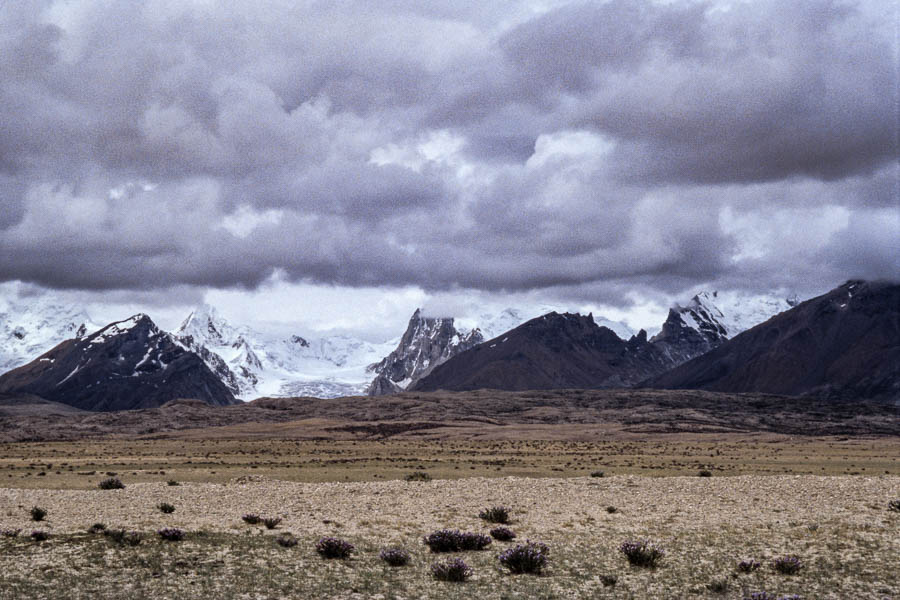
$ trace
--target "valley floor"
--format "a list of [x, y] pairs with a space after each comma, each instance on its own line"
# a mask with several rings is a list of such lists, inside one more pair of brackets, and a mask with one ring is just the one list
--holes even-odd
[[[482, 598], [741, 598], [763, 590], [779, 596], [794, 593], [805, 599], [899, 598], [900, 582], [895, 560], [900, 554], [900, 513], [888, 510], [888, 501], [900, 498], [900, 476], [771, 475], [660, 477], [624, 476], [540, 478], [517, 477], [303, 483], [249, 475], [221, 483], [185, 482], [173, 487], [163, 482], [129, 483], [121, 490], [0, 488], [0, 529], [22, 529], [18, 537], [0, 537], [0, 597], [5, 599], [206, 598]], [[437, 582], [430, 576], [429, 565], [448, 556], [429, 553], [421, 537], [446, 526], [485, 534], [492, 526], [477, 517], [482, 508], [507, 505], [517, 537], [545, 542], [550, 548], [550, 567], [544, 576], [511, 575], [501, 569], [496, 556], [511, 543], [495, 541], [486, 550], [458, 553], [475, 571], [470, 581], [459, 584]], [[653, 569], [631, 567], [617, 549], [625, 539], [650, 538], [667, 551], [660, 567]], [[313, 549], [320, 536], [338, 536], [357, 547], [350, 560], [324, 560]], [[143, 532], [138, 546], [118, 545], [100, 535], [86, 533], [89, 526], [96, 523]], [[405, 546], [412, 554], [411, 565], [394, 569], [379, 561], [378, 552], [384, 546]], [[797, 575], [781, 575], [770, 566], [773, 559], [788, 554], [798, 556], [804, 565]], [[244, 523], [241, 516], [248, 512], [283, 518], [275, 530]], [[176, 527], [188, 532], [183, 542], [164, 542], [154, 533], [162, 527]], [[744, 575], [735, 569], [739, 560], [753, 558], [763, 563], [758, 571]], [[285, 531], [294, 534], [300, 543], [283, 549], [274, 538]], [[47, 518], [38, 524], [29, 519], [32, 506], [46, 508]], [[49, 532], [49, 539], [38, 543], [27, 537], [34, 528]], [[174, 513], [164, 515], [156, 506], [164, 502], [174, 505]]]

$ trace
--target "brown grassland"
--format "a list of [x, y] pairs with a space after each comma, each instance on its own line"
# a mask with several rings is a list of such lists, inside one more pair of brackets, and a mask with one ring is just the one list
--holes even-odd
[[[298, 420], [211, 423], [211, 427], [139, 426], [81, 438], [62, 432], [55, 440], [0, 443], [0, 530], [22, 530], [17, 537], [0, 536], [0, 599], [150, 599], [377, 598], [381, 599], [456, 598], [502, 599], [525, 598], [744, 598], [764, 590], [776, 597], [797, 593], [802, 599], [900, 598], [900, 512], [889, 510], [889, 501], [900, 499], [900, 439], [895, 435], [798, 435], [793, 432], [709, 431], [659, 431], [658, 424], [598, 422], [541, 422], [543, 417], [519, 422], [354, 420], [315, 419], [303, 414]], [[497, 561], [498, 554], [516, 543], [495, 541], [485, 550], [458, 553], [475, 572], [466, 583], [442, 583], [431, 578], [429, 565], [448, 556], [430, 553], [421, 537], [442, 527], [485, 533], [493, 526], [477, 517], [482, 508], [507, 505], [518, 540], [538, 540], [550, 546], [550, 565], [542, 576], [509, 574]], [[632, 567], [617, 549], [624, 540], [649, 537], [667, 551], [657, 568]], [[315, 541], [333, 535], [354, 544], [356, 550], [348, 560], [326, 560], [315, 554]], [[138, 545], [121, 544], [87, 530], [94, 522], [142, 533]], [[377, 554], [385, 546], [402, 546], [411, 552], [410, 565], [394, 568], [382, 563]], [[796, 554], [804, 565], [796, 575], [783, 575], [771, 567], [773, 558]], [[274, 530], [241, 521], [245, 512], [282, 518]], [[155, 531], [174, 526], [187, 532], [184, 541], [164, 542]], [[125, 489], [100, 490], [97, 483], [110, 476], [122, 479]], [[737, 562], [755, 558], [763, 565], [754, 573], [739, 573]], [[295, 547], [279, 547], [275, 537], [288, 531], [299, 541]], [[28, 511], [35, 505], [47, 510], [44, 521], [33, 522]], [[406, 475], [427, 472], [431, 481], [405, 481]], [[30, 539], [34, 528], [50, 533], [45, 542]], [[896, 427], [887, 412], [877, 427]], [[160, 512], [160, 503], [171, 503], [175, 512]], [[832, 420], [819, 415], [816, 422], [827, 428]]]

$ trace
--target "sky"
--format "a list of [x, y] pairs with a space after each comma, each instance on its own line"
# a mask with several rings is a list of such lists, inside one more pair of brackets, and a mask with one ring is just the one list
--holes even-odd
[[235, 318], [329, 330], [363, 331], [371, 338], [401, 327], [416, 307], [457, 315], [517, 304], [600, 311], [637, 328], [659, 323], [671, 303], [704, 289], [814, 296], [852, 278], [900, 278], [900, 8], [893, 0], [697, 1], [610, 0], [606, 2], [445, 0], [277, 1], [150, 0], [140, 3], [98, 0], [34, 1], [0, 3], [0, 279], [87, 303], [102, 316], [140, 306], [170, 327], [192, 306], [206, 300]]

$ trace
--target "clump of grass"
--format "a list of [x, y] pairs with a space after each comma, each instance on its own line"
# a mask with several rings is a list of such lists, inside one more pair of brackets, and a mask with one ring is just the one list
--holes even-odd
[[47, 511], [42, 508], [37, 506], [33, 506], [30, 510], [31, 519], [34, 521], [43, 521], [47, 515]]
[[497, 527], [490, 530], [490, 536], [499, 541], [510, 541], [516, 538], [516, 534], [511, 530], [505, 527]]
[[348, 542], [334, 537], [323, 537], [318, 540], [316, 544], [316, 552], [326, 559], [345, 559], [349, 557], [354, 550], [354, 546]]
[[257, 514], [251, 513], [247, 513], [242, 516], [243, 521], [249, 524], [257, 524], [261, 522], [262, 518]]
[[176, 480], [172, 479], [167, 481], [167, 485], [170, 486], [178, 486], [182, 485]]
[[528, 541], [524, 544], [520, 544], [501, 553], [498, 558], [501, 564], [507, 568], [513, 573], [522, 574], [540, 574], [547, 565], [549, 560], [549, 550], [548, 546], [542, 543]]
[[746, 559], [740, 561], [737, 565], [737, 571], [744, 573], [750, 573], [760, 569], [761, 563], [753, 559]]
[[775, 559], [772, 563], [773, 568], [779, 573], [787, 575], [792, 575], [797, 573], [802, 569], [803, 565], [798, 556], [787, 555]]
[[600, 575], [600, 581], [604, 587], [614, 587], [617, 583], [617, 576], [613, 575], [603, 574], [605, 575]]
[[463, 532], [456, 530], [444, 529], [433, 532], [423, 538], [424, 543], [435, 553], [446, 552], [453, 552], [469, 550], [481, 550], [488, 546], [491, 542], [491, 537], [482, 534]]
[[267, 529], [274, 529], [282, 522], [282, 518], [278, 517], [266, 517], [261, 520]]
[[13, 538], [18, 536], [22, 529], [15, 529], [9, 528], [11, 529], [6, 529], [0, 530], [0, 534], [4, 537]]
[[274, 539], [278, 545], [287, 548], [296, 546], [298, 544], [298, 540], [292, 535], [288, 533], [283, 533]]
[[502, 506], [493, 506], [495, 507], [486, 508], [481, 511], [478, 516], [482, 519], [491, 523], [509, 524], [509, 508]]
[[408, 564], [410, 560], [410, 553], [406, 550], [402, 548], [383, 548], [379, 554], [379, 558], [390, 566], [395, 567], [403, 566]]
[[464, 582], [472, 575], [473, 571], [460, 557], [442, 562], [436, 562], [431, 565], [431, 571], [434, 578], [441, 581], [456, 582]]
[[888, 510], [893, 512], [897, 512], [900, 513], [900, 499], [897, 499], [889, 501], [888, 506]]
[[605, 476], [605, 475], [604, 471], [603, 471], [597, 470], [599, 471], [594, 471], [590, 473], [590, 476], [596, 478], [601, 478]]
[[157, 533], [162, 540], [166, 541], [170, 541], [174, 542], [183, 540], [185, 536], [185, 532], [180, 529], [176, 528], [164, 528], [157, 531]]
[[130, 531], [123, 529], [112, 529], [110, 530], [105, 530], [103, 533], [109, 540], [117, 544], [122, 545], [136, 546], [140, 544], [143, 536], [140, 532], [134, 531]]
[[99, 534], [103, 533], [107, 530], [107, 526], [101, 522], [92, 524], [87, 530], [89, 534]]
[[169, 514], [173, 513], [175, 510], [175, 506], [169, 503], [163, 502], [157, 505], [157, 507], [162, 513]]
[[124, 489], [125, 487], [124, 483], [120, 479], [116, 477], [108, 477], [100, 482], [98, 485], [99, 488], [104, 490], [119, 489]]
[[432, 481], [432, 477], [428, 473], [424, 471], [415, 471], [410, 473], [405, 476], [405, 480], [409, 482], [425, 482]]
[[643, 540], [627, 540], [620, 546], [619, 551], [625, 555], [629, 563], [634, 566], [652, 568], [656, 567], [665, 554], [664, 550], [654, 542], [645, 539]]
[[698, 474], [699, 477], [712, 477], [712, 472], [704, 469], [699, 471]]
[[723, 594], [728, 592], [730, 585], [728, 579], [724, 577], [712, 580], [706, 587], [709, 591], [716, 594]]
[[41, 530], [33, 530], [30, 535], [33, 540], [39, 542], [47, 540], [49, 537], [49, 533], [45, 531]]

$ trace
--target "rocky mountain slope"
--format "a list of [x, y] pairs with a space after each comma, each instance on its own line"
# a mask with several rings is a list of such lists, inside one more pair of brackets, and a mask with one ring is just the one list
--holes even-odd
[[619, 338], [612, 330], [597, 325], [591, 316], [552, 313], [533, 319], [504, 334], [457, 355], [436, 368], [411, 388], [416, 391], [452, 390], [463, 391], [484, 388], [511, 390], [576, 388], [590, 389], [620, 387], [627, 387], [662, 371], [670, 365], [667, 358], [649, 341], [643, 331], [626, 342]]
[[110, 411], [156, 407], [176, 398], [195, 398], [212, 405], [222, 406], [234, 403], [235, 399], [219, 378], [210, 371], [198, 355], [183, 348], [168, 334], [158, 329], [148, 316], [139, 314], [124, 321], [113, 323], [92, 334], [64, 341], [31, 362], [0, 376], [0, 394], [32, 394], [44, 399], [92, 411]]
[[830, 398], [877, 398], [900, 401], [900, 285], [882, 282], [850, 281], [828, 293], [800, 304], [792, 309], [746, 331], [705, 354], [651, 380], [647, 385], [658, 388], [695, 389], [734, 392], [760, 392], [791, 395], [807, 394]]
[[479, 329], [467, 330], [456, 330], [453, 318], [429, 318], [422, 315], [421, 310], [417, 309], [413, 315], [396, 349], [378, 363], [369, 366], [368, 370], [376, 375], [366, 391], [367, 395], [373, 396], [400, 392], [430, 373], [434, 368], [452, 357], [482, 342], [484, 337]]

